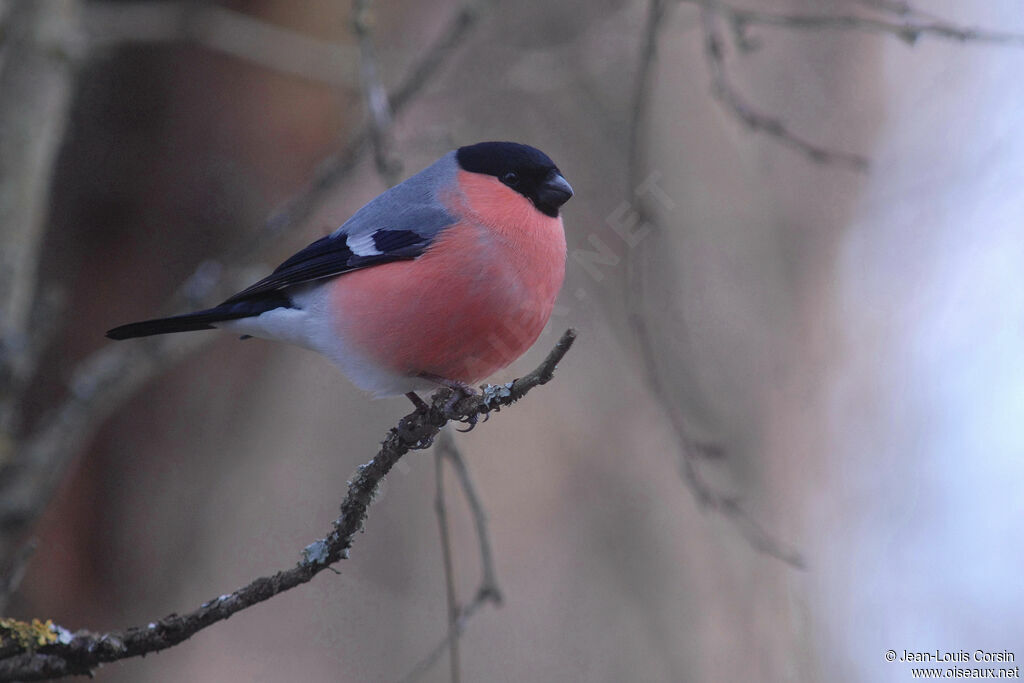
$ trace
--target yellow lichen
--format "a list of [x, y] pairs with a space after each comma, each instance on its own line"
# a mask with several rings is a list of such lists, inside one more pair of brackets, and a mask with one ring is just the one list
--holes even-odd
[[31, 650], [37, 647], [55, 643], [58, 639], [58, 635], [51, 620], [42, 621], [34, 618], [30, 623], [9, 618], [0, 618], [0, 638], [12, 640], [24, 649]]

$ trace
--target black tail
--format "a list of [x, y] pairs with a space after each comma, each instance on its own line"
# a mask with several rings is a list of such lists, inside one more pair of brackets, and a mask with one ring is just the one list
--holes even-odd
[[209, 329], [215, 328], [209, 323], [227, 319], [221, 316], [213, 317], [212, 314], [215, 309], [170, 317], [149, 320], [127, 324], [109, 330], [105, 335], [109, 338], [118, 340], [162, 334]]
[[283, 307], [293, 307], [291, 300], [278, 290], [244, 300], [222, 304], [213, 308], [190, 313], [132, 323], [113, 328], [106, 333], [107, 338], [118, 340], [170, 333], [214, 329], [213, 323], [255, 316], [270, 310]]

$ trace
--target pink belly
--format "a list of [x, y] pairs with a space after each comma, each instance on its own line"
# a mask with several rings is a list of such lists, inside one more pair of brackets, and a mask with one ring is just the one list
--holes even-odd
[[436, 245], [415, 261], [394, 262], [342, 275], [332, 285], [330, 300], [334, 329], [347, 347], [394, 374], [413, 376], [427, 374], [468, 383], [480, 381], [520, 357], [536, 340], [550, 316], [564, 273], [565, 245], [559, 220], [557, 238], [509, 246], [484, 229], [460, 224], [446, 229]]

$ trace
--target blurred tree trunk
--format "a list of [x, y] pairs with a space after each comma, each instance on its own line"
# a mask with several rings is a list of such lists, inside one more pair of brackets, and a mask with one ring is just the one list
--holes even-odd
[[[0, 2], [0, 179], [0, 465], [8, 461], [18, 423], [17, 404], [19, 395], [32, 374], [33, 358], [38, 352], [29, 332], [36, 291], [37, 270], [43, 234], [47, 225], [51, 180], [68, 119], [78, 58], [80, 3], [76, 0], [49, 0], [45, 2], [13, 2]], [[7, 564], [17, 539], [5, 530], [0, 539], [0, 567]]]

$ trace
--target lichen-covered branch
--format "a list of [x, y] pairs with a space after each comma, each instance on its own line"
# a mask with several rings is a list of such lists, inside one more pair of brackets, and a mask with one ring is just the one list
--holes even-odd
[[183, 615], [172, 614], [145, 626], [105, 633], [83, 631], [71, 632], [59, 626], [49, 627], [56, 641], [33, 647], [0, 633], [0, 681], [39, 680], [70, 675], [88, 675], [99, 665], [166, 649], [184, 641], [200, 631], [249, 607], [309, 581], [320, 572], [348, 556], [355, 535], [362, 530], [377, 487], [399, 459], [411, 450], [427, 448], [448, 421], [469, 421], [514, 403], [533, 389], [551, 380], [557, 365], [575, 341], [576, 333], [571, 329], [566, 331], [546, 358], [533, 372], [505, 385], [489, 385], [479, 394], [464, 396], [447, 408], [453, 390], [443, 388], [434, 394], [427, 410], [414, 412], [404, 417], [389, 432], [376, 456], [356, 471], [341, 506], [341, 513], [326, 536], [306, 546], [296, 566], [256, 580], [239, 589], [211, 600]]

